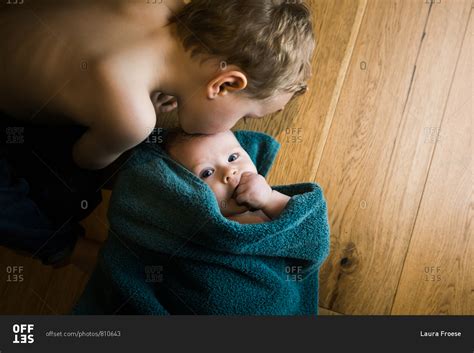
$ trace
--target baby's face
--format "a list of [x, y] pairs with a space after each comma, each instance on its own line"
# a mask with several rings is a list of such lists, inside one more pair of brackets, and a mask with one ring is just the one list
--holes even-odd
[[224, 216], [229, 216], [244, 212], [249, 209], [244, 206], [239, 206], [232, 197], [235, 190], [239, 184], [241, 176], [244, 172], [258, 173], [256, 168], [248, 154], [240, 145], [234, 134], [230, 131], [226, 131], [217, 134], [200, 136], [185, 140], [181, 140], [174, 145], [169, 152], [172, 158], [176, 160], [210, 186], [216, 197], [221, 211]]

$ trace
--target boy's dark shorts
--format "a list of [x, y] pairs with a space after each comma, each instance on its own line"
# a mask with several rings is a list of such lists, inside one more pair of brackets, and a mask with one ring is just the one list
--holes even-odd
[[78, 222], [90, 214], [101, 201], [101, 187], [104, 181], [103, 173], [84, 170], [77, 167], [72, 160], [72, 146], [85, 130], [81, 127], [62, 126], [58, 127], [49, 127], [12, 119], [0, 112], [0, 245], [31, 254], [32, 257], [39, 258], [44, 264], [51, 265], [60, 262], [72, 252], [79, 236], [84, 236], [85, 231]]

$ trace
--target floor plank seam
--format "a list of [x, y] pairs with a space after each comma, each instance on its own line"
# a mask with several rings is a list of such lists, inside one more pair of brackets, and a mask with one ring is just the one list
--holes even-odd
[[[426, 176], [418, 205], [414, 220], [410, 233], [410, 236], [407, 249], [401, 269], [399, 278], [392, 301], [390, 310], [390, 314], [393, 315], [393, 308], [395, 301], [399, 288], [400, 283], [405, 267], [406, 261], [413, 237], [413, 233], [416, 226], [417, 221], [419, 212], [423, 199], [427, 183], [428, 182], [432, 164], [438, 144], [437, 140], [431, 154]], [[471, 7], [466, 25], [457, 57], [456, 62], [453, 73], [445, 103], [439, 126], [442, 127], [450, 95], [455, 76], [457, 71], [460, 57], [466, 36], [467, 30], [472, 12], [472, 8]], [[430, 5], [430, 9], [431, 11], [432, 2]], [[428, 17], [429, 18], [430, 11], [429, 10]], [[418, 55], [417, 60], [418, 62]], [[426, 30], [426, 24], [425, 27]]]
[[402, 130], [401, 126], [402, 127], [406, 121], [406, 119], [403, 119], [411, 92], [415, 78], [416, 67], [424, 40], [426, 36], [426, 30], [428, 22], [430, 17], [432, 5], [434, 3], [430, 3], [423, 30], [422, 34], [415, 59], [414, 65], [410, 81], [405, 100], [404, 99], [403, 108], [400, 120], [397, 127], [397, 131], [395, 139], [393, 143], [388, 163], [387, 172], [384, 177], [382, 184], [382, 190], [384, 190], [387, 182], [388, 177], [391, 173], [390, 174], [390, 170], [392, 166], [393, 156], [395, 149], [400, 138], [400, 134]]
[[318, 306], [322, 309], [324, 309], [335, 313], [340, 315], [347, 316], [348, 314], [343, 313], [327, 308], [326, 308], [322, 306]]
[[[398, 291], [401, 280], [405, 267], [406, 262], [411, 244], [413, 236], [413, 232], [415, 228], [421, 203], [422, 203], [423, 197], [429, 175], [429, 171], [431, 167], [432, 157], [431, 155], [429, 164], [424, 183], [412, 226], [410, 232], [410, 234], [404, 257], [401, 268], [399, 274], [397, 283], [390, 307], [390, 315], [393, 315], [393, 309], [395, 301]], [[433, 3], [430, 3], [426, 21], [423, 30], [422, 38], [421, 39], [416, 58], [413, 73], [408, 92], [403, 109], [402, 116], [404, 116], [409, 97], [410, 97], [412, 85], [414, 78], [416, 67], [423, 42], [426, 36], [426, 30], [429, 20]], [[397, 138], [400, 131], [400, 129], [397, 133]], [[403, 121], [403, 117], [401, 120], [401, 122]], [[399, 129], [401, 124], [400, 122]]]
[[[357, 31], [357, 34], [349, 39], [342, 63], [344, 64], [339, 71], [335, 86], [335, 91], [331, 100], [328, 113], [326, 115], [327, 119], [325, 125], [322, 130], [322, 136], [324, 136], [324, 145], [321, 150], [321, 152], [317, 157], [315, 171], [311, 173], [311, 177], [310, 180], [316, 181], [316, 177], [319, 169], [319, 166], [327, 144], [327, 140], [333, 123], [335, 114], [347, 76], [353, 56], [355, 46], [359, 38], [360, 30], [361, 27], [366, 15], [367, 4], [367, 0], [359, 0], [359, 6], [363, 10], [357, 10], [358, 14], [356, 16], [351, 32]], [[353, 28], [357, 26], [357, 29]]]

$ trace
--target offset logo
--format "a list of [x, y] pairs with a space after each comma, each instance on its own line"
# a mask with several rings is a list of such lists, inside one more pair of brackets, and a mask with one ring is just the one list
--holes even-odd
[[34, 336], [33, 332], [34, 328], [34, 324], [14, 324], [12, 329], [13, 331], [14, 336], [13, 343], [17, 343], [28, 344], [34, 343]]

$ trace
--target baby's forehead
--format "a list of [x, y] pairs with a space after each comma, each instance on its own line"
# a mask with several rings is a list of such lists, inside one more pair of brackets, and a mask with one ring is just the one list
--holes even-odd
[[243, 149], [239, 142], [233, 133], [231, 131], [227, 132], [210, 135], [183, 136], [174, 143], [170, 150], [172, 157], [189, 167], [192, 165], [198, 164], [198, 162], [206, 162], [227, 154], [237, 151], [242, 151]]

